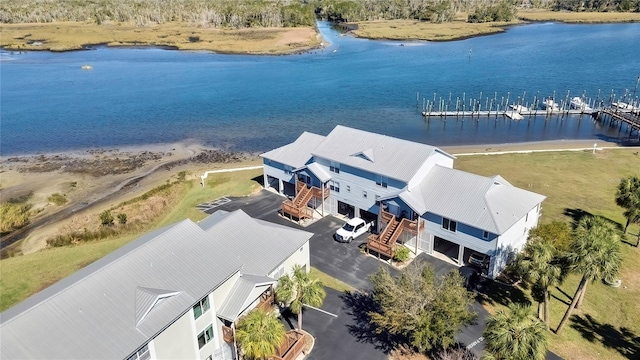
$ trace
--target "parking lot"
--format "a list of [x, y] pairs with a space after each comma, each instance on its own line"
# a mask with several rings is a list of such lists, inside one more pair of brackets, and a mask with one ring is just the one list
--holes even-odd
[[[311, 266], [360, 290], [368, 290], [371, 286], [369, 275], [375, 272], [381, 266], [390, 266], [384, 262], [363, 253], [360, 249], [366, 241], [366, 234], [349, 243], [338, 243], [333, 238], [333, 234], [345, 221], [332, 216], [327, 216], [304, 227], [281, 217], [278, 213], [283, 198], [276, 194], [264, 190], [250, 197], [230, 198], [209, 208], [206, 212], [212, 213], [218, 210], [233, 211], [241, 209], [252, 217], [308, 231], [314, 233], [310, 241], [310, 254]], [[327, 296], [321, 309], [328, 313], [305, 308], [302, 327], [316, 338], [316, 346], [308, 358], [315, 360], [353, 359], [386, 359], [388, 350], [383, 344], [377, 343], [375, 337], [360, 323], [354, 309], [358, 300], [327, 288]], [[482, 334], [489, 314], [477, 301], [473, 306], [478, 316], [476, 324], [466, 326], [456, 337], [460, 344], [467, 347], [478, 356], [482, 355], [484, 349]], [[439, 276], [457, 267], [456, 266], [422, 253], [414, 261], [431, 263]], [[289, 322], [293, 327], [297, 318], [289, 317]], [[461, 273], [468, 273], [465, 268]]]

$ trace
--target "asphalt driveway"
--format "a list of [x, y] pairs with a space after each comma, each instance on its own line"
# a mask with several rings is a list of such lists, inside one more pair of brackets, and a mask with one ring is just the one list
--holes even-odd
[[[281, 217], [278, 214], [283, 197], [264, 190], [250, 197], [228, 198], [232, 201], [221, 201], [214, 207], [206, 210], [207, 214], [219, 210], [234, 211], [240, 208], [252, 217], [308, 231], [314, 233], [310, 241], [310, 254], [311, 266], [360, 290], [367, 290], [372, 287], [368, 277], [381, 266], [387, 266], [393, 274], [395, 270], [386, 263], [363, 253], [360, 248], [366, 243], [366, 234], [349, 243], [338, 243], [333, 238], [333, 234], [345, 221], [332, 216], [328, 216], [304, 227]], [[333, 315], [312, 309], [305, 309], [303, 319], [303, 328], [316, 337], [316, 345], [308, 359], [321, 360], [348, 359], [386, 359], [389, 347], [379, 340], [370, 327], [367, 327], [368, 321], [362, 314], [366, 313], [366, 299], [356, 294], [343, 294], [331, 289], [326, 289], [328, 294], [321, 309]], [[484, 346], [482, 336], [489, 313], [476, 301], [473, 306], [478, 316], [475, 324], [464, 327], [456, 338], [461, 345], [466, 347], [479, 357], [484, 353]], [[414, 261], [431, 263], [438, 276], [458, 267], [422, 253]], [[293, 315], [288, 318], [290, 326], [294, 326], [297, 320]], [[547, 353], [547, 359], [560, 359], [555, 354]], [[462, 268], [462, 273], [469, 269]]]

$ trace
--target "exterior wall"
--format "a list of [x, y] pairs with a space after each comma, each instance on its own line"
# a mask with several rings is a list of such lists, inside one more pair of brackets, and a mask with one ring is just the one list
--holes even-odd
[[263, 158], [263, 162], [264, 166], [263, 168], [264, 174], [273, 177], [277, 178], [285, 182], [296, 183], [293, 172], [289, 173], [284, 169], [291, 169], [291, 167], [269, 159]]
[[[329, 167], [330, 163], [327, 159], [316, 158], [316, 162], [325, 168], [326, 172], [331, 174], [333, 180], [339, 182], [340, 188], [340, 192], [331, 191], [330, 198], [333, 202], [328, 206], [330, 213], [335, 214], [337, 211], [336, 201], [340, 201], [352, 205], [359, 209], [369, 210], [375, 206], [377, 197], [386, 197], [397, 193], [406, 187], [406, 183], [394, 179], [388, 178], [388, 184], [387, 188], [376, 185], [376, 174], [342, 164], [340, 164], [340, 173], [336, 173], [330, 172]], [[365, 191], [367, 195], [366, 199], [364, 196]]]
[[[195, 323], [193, 319], [193, 310], [187, 312], [155, 338], [152, 342], [155, 351], [156, 359], [200, 359], [200, 354], [197, 343], [197, 333], [195, 333]], [[214, 313], [210, 308], [209, 313]]]
[[[195, 326], [195, 332], [193, 336], [193, 340], [196, 344], [196, 348], [198, 347], [197, 340], [197, 336], [209, 326], [212, 326], [214, 334], [214, 338], [200, 349], [199, 352], [200, 359], [204, 359], [213, 354], [216, 349], [218, 349], [223, 341], [222, 336], [221, 328], [217, 325], [218, 323], [215, 309], [217, 305], [213, 303], [212, 294], [208, 294], [209, 299], [210, 309], [206, 312], [202, 314], [199, 318], [194, 320]], [[194, 312], [192, 308], [189, 312], [192, 319], [194, 318]]]
[[529, 234], [529, 230], [534, 227], [537, 226], [539, 218], [539, 207], [537, 206], [529, 211], [527, 215], [519, 220], [499, 237], [497, 247], [496, 256], [492, 257], [490, 269], [490, 274], [493, 277], [497, 276], [516, 253], [520, 252], [524, 247]]
[[[438, 215], [430, 213], [427, 213], [422, 216], [426, 221], [425, 230], [430, 234], [463, 246], [477, 252], [487, 254], [493, 257], [493, 256], [498, 244], [498, 237], [494, 234], [489, 234], [489, 239], [483, 239], [482, 236], [483, 230], [478, 229], [462, 223], [457, 222], [457, 228], [455, 233], [442, 228], [442, 217]], [[450, 219], [455, 221], [455, 219]]]
[[310, 270], [310, 261], [309, 242], [307, 241], [302, 247], [297, 250], [292, 254], [267, 276], [277, 279], [282, 275], [278, 275], [282, 270], [284, 274], [291, 274], [295, 265], [304, 265], [307, 272]]
[[231, 291], [235, 283], [239, 278], [241, 274], [239, 271], [213, 291], [210, 298], [212, 307], [221, 307], [224, 301]]
[[411, 179], [408, 184], [408, 186], [410, 189], [418, 185], [422, 180], [435, 165], [440, 165], [449, 168], [453, 168], [454, 159], [441, 153], [436, 151], [427, 160]]

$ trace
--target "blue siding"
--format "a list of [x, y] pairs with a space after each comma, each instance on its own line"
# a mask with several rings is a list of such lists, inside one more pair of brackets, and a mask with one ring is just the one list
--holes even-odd
[[[348, 165], [340, 164], [340, 172], [345, 172], [362, 178], [371, 181], [375, 184], [376, 180], [376, 174], [371, 172], [349, 166]], [[406, 183], [393, 179], [389, 178], [387, 180], [388, 188], [392, 188], [403, 189], [406, 185]]]
[[[488, 239], [483, 239], [483, 234], [484, 230], [480, 229], [467, 225], [463, 223], [457, 222], [456, 232], [459, 232], [476, 238], [480, 240], [489, 242], [497, 238], [496, 234], [489, 233]], [[442, 216], [437, 215], [432, 213], [425, 213], [422, 217], [428, 221], [442, 227]], [[449, 218], [451, 220], [457, 220]]]
[[281, 163], [265, 158], [263, 158], [263, 165], [267, 166], [284, 171], [285, 169], [285, 165]]

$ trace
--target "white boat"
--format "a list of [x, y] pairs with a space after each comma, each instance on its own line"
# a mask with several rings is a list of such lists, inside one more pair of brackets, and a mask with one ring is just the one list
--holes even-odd
[[633, 106], [629, 104], [622, 102], [614, 102], [610, 105], [612, 105], [612, 107], [624, 110], [632, 110], [633, 108]]
[[570, 102], [570, 105], [571, 109], [582, 110], [580, 111], [587, 112], [591, 112], [594, 110], [593, 109], [589, 107], [587, 103], [582, 100], [582, 98], [578, 97], [573, 97]]
[[522, 105], [509, 105], [509, 107], [519, 114], [526, 113], [530, 111], [529, 108], [526, 107]]
[[552, 98], [547, 98], [546, 100], [545, 98], [541, 105], [542, 109], [544, 109], [550, 111], [559, 111], [559, 107], [557, 103], [556, 104]]
[[504, 114], [504, 115], [513, 120], [521, 120], [525, 118], [519, 113], [514, 110], [510, 110], [512, 111], [506, 111]]

